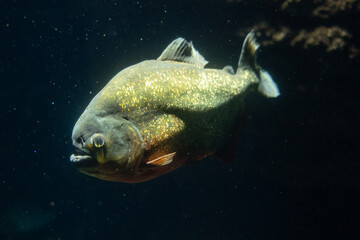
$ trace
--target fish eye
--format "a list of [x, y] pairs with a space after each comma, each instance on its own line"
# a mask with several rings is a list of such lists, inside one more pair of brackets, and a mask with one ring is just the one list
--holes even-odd
[[105, 143], [105, 139], [103, 135], [99, 134], [94, 134], [92, 138], [92, 141], [93, 145], [97, 148], [99, 148], [103, 147]]

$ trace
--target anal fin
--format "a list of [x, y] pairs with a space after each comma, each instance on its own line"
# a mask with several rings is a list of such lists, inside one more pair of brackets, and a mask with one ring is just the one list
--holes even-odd
[[238, 141], [244, 126], [244, 118], [245, 114], [244, 113], [240, 113], [240, 114], [237, 118], [236, 123], [237, 121], [237, 127], [233, 134], [229, 139], [229, 144], [221, 151], [217, 153], [216, 152], [216, 157], [222, 162], [226, 163], [230, 163], [234, 161], [235, 157], [236, 147]]

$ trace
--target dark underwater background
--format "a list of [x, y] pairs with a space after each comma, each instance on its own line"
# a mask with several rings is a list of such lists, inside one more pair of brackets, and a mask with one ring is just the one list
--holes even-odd
[[[3, 0], [0, 4], [0, 91], [1, 95], [0, 180], [0, 239], [88, 240], [93, 239], [255, 239], [360, 239], [359, 210], [360, 199], [359, 116], [360, 5], [358, 0], [347, 1], [231, 0], [203, 1], [107, 1], [103, 0], [73, 1], [14, 1]], [[105, 182], [80, 173], [70, 165], [72, 127], [93, 96], [118, 72], [126, 67], [144, 60], [157, 58], [172, 40], [180, 36], [192, 41], [199, 52], [210, 62], [208, 67], [219, 68], [229, 64], [236, 66], [244, 37], [250, 29], [255, 29], [261, 46], [257, 62], [271, 73], [282, 94], [278, 99], [267, 99], [254, 92], [247, 97], [245, 127], [237, 145], [236, 160], [232, 163], [226, 164], [210, 158], [141, 184], [132, 184]]]

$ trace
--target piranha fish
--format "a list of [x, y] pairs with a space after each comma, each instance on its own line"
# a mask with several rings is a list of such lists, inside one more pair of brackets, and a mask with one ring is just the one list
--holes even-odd
[[203, 67], [208, 63], [194, 47], [192, 43], [182, 38], [174, 39], [156, 60], [147, 60], [131, 66], [119, 72], [92, 100], [75, 124], [72, 134], [72, 140], [75, 150], [69, 159], [80, 172], [100, 179], [119, 182], [137, 183], [149, 180], [174, 170], [185, 164], [198, 161], [207, 156], [214, 156], [225, 161], [231, 161], [241, 126], [241, 121], [244, 109], [244, 97], [250, 92], [256, 90], [267, 97], [273, 98], [279, 96], [279, 90], [269, 74], [256, 64], [256, 53], [259, 46], [252, 31], [245, 37], [236, 73], [231, 66], [227, 66], [222, 69], [208, 69]]

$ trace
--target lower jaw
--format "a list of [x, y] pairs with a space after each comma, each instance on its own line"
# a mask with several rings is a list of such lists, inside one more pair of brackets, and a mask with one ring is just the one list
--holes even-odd
[[88, 155], [76, 155], [72, 154], [70, 157], [70, 160], [73, 165], [77, 168], [90, 168], [98, 166], [98, 163], [96, 159]]
[[75, 163], [76, 162], [80, 162], [85, 160], [92, 159], [92, 157], [88, 155], [78, 155], [72, 154], [70, 157], [70, 161]]

